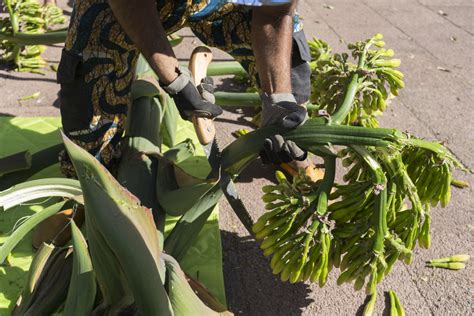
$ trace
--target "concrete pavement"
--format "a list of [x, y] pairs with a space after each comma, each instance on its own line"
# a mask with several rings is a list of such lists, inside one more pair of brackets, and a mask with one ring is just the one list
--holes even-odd
[[[405, 130], [422, 137], [442, 140], [466, 166], [473, 171], [472, 151], [474, 147], [474, 112], [471, 107], [474, 96], [473, 62], [474, 6], [472, 0], [397, 0], [362, 0], [358, 1], [336, 0], [300, 0], [299, 10], [304, 18], [307, 37], [316, 36], [325, 40], [337, 51], [342, 51], [346, 43], [367, 38], [376, 33], [383, 33], [388, 47], [393, 48], [402, 62], [401, 69], [406, 77], [406, 86], [382, 119], [382, 125]], [[257, 244], [248, 236], [236, 217], [231, 212], [227, 202], [222, 201], [220, 226], [222, 231], [225, 279], [229, 308], [238, 315], [349, 315], [358, 313], [366, 295], [361, 292], [354, 292], [350, 285], [336, 286], [334, 273], [330, 275], [328, 283], [323, 289], [311, 284], [283, 284], [271, 274], [268, 260], [262, 256]], [[395, 290], [406, 309], [408, 315], [469, 315], [474, 310], [473, 297], [473, 272], [472, 263], [463, 271], [433, 270], [424, 267], [424, 260], [459, 253], [473, 254], [473, 234], [474, 230], [472, 188], [463, 190], [454, 189], [452, 202], [447, 208], [433, 210], [432, 246], [430, 250], [416, 250], [414, 263], [409, 267], [400, 262], [379, 288], [379, 297], [376, 310], [377, 314], [387, 314], [382, 292], [390, 289]], [[46, 76], [0, 71], [0, 113], [25, 116], [58, 115], [57, 100], [58, 87], [54, 82], [54, 73], [49, 71]], [[239, 179], [238, 189], [255, 219], [263, 212], [263, 205], [255, 192], [271, 178], [273, 170], [263, 169], [255, 162]], [[246, 124], [251, 117], [239, 111], [227, 111], [217, 124], [219, 142], [223, 145], [233, 140], [230, 133]], [[184, 29], [185, 41], [177, 51], [178, 57], [186, 59], [193, 47], [200, 43]], [[41, 97], [19, 105], [17, 99], [41, 90]], [[48, 61], [58, 62], [60, 46], [47, 51]], [[459, 178], [474, 184], [473, 175], [457, 174]], [[228, 55], [216, 51], [216, 59], [227, 59]]]

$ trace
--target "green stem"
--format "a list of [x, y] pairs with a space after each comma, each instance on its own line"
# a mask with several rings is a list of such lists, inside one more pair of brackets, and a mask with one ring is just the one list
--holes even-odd
[[[260, 96], [257, 92], [235, 92], [215, 91], [214, 95], [216, 99], [216, 104], [223, 107], [234, 107], [238, 108], [253, 107], [261, 107], [262, 102]], [[316, 104], [309, 103], [305, 105], [308, 111], [318, 110], [319, 108]]]
[[[222, 153], [222, 165], [223, 169], [232, 174], [239, 174], [249, 162], [256, 158], [262, 147], [265, 139], [273, 135], [278, 134], [284, 135], [288, 140], [292, 140], [299, 146], [310, 151], [314, 150], [316, 146], [331, 144], [348, 146], [354, 144], [370, 146], [386, 147], [393, 143], [393, 140], [397, 139], [397, 131], [389, 129], [381, 129], [356, 127], [350, 126], [328, 125], [324, 118], [315, 118], [309, 120], [303, 125], [296, 129], [289, 132], [281, 127], [273, 126], [262, 128], [247, 134], [240, 137], [224, 149]], [[370, 132], [374, 134], [362, 136], [352, 136], [357, 131]]]
[[350, 112], [354, 101], [355, 96], [358, 91], [359, 85], [359, 71], [364, 68], [366, 60], [367, 54], [368, 49], [371, 43], [367, 43], [359, 59], [358, 65], [356, 70], [352, 75], [346, 91], [344, 99], [340, 107], [338, 107], [337, 111], [332, 115], [331, 119], [333, 124], [341, 124]]
[[225, 61], [223, 62], [212, 62], [209, 66], [207, 70], [207, 75], [210, 76], [216, 76], [233, 75], [248, 76], [247, 72], [245, 70], [238, 61]]
[[20, 32], [12, 34], [0, 33], [0, 41], [8, 41], [17, 45], [23, 46], [28, 45], [46, 45], [60, 43], [64, 43], [67, 35], [67, 31], [53, 31], [55, 32], [39, 33], [24, 33]]
[[5, 0], [5, 4], [7, 8], [9, 14], [10, 20], [10, 22], [12, 26], [13, 34], [15, 35], [18, 31], [18, 25], [17, 18], [13, 9], [11, 5], [11, 1], [9, 0]]
[[359, 76], [356, 71], [352, 76], [347, 88], [343, 102], [336, 112], [331, 116], [331, 121], [332, 119], [333, 124], [341, 124], [342, 122], [347, 116], [350, 112], [354, 99], [358, 89], [358, 82]]
[[218, 91], [214, 93], [216, 100], [216, 104], [220, 106], [227, 107], [261, 107], [261, 99], [259, 94], [255, 92], [230, 92]]
[[380, 191], [376, 198], [375, 204], [374, 205], [376, 217], [374, 221], [376, 222], [375, 229], [376, 231], [375, 236], [375, 240], [373, 249], [375, 253], [379, 254], [383, 253], [384, 247], [384, 242], [388, 229], [386, 220], [387, 212], [387, 181], [382, 168], [373, 156], [365, 147], [357, 145], [352, 145], [351, 147], [364, 161], [371, 170], [374, 177], [374, 184], [380, 186]]
[[407, 137], [401, 140], [401, 142], [404, 145], [412, 146], [422, 148], [432, 152], [439, 156], [442, 159], [446, 158], [450, 160], [457, 167], [464, 171], [469, 171], [450, 151], [441, 144], [436, 142], [420, 139]]

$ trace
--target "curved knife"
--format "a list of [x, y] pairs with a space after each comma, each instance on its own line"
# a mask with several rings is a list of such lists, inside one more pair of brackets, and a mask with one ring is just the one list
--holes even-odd
[[[242, 223], [252, 236], [252, 228], [253, 222], [251, 217], [239, 195], [236, 190], [235, 186], [230, 175], [221, 169], [221, 152], [216, 141], [214, 124], [212, 119], [207, 117], [194, 116], [192, 119], [195, 131], [208, 159], [211, 169], [211, 176], [216, 177], [223, 193], [234, 211]], [[200, 84], [207, 74], [207, 68], [212, 60], [212, 53], [210, 49], [203, 46], [194, 48], [190, 60], [189, 67], [193, 80], [196, 85]]]

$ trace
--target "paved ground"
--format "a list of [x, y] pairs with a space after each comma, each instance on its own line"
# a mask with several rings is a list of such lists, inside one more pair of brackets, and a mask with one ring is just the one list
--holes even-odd
[[[453, 0], [448, 2], [440, 0], [362, 0], [358, 1], [336, 0], [300, 0], [300, 12], [303, 16], [307, 35], [326, 39], [337, 52], [345, 48], [343, 43], [366, 38], [378, 32], [383, 33], [389, 46], [394, 49], [403, 62], [402, 69], [406, 76], [406, 88], [382, 120], [384, 125], [401, 129], [426, 138], [442, 140], [466, 166], [473, 170], [472, 151], [474, 147], [474, 112], [471, 108], [474, 97], [473, 61], [474, 41], [474, 3], [470, 0]], [[224, 270], [229, 308], [237, 314], [252, 315], [356, 315], [365, 296], [362, 292], [354, 293], [351, 286], [336, 286], [333, 274], [324, 290], [309, 284], [283, 284], [273, 276], [255, 241], [249, 237], [224, 201], [222, 205], [221, 225], [224, 255]], [[397, 292], [409, 315], [473, 315], [473, 269], [471, 264], [463, 271], [430, 270], [424, 267], [423, 260], [458, 253], [473, 253], [473, 216], [472, 189], [454, 190], [452, 202], [446, 209], [435, 209], [432, 230], [433, 240], [431, 250], [416, 250], [415, 260], [410, 267], [399, 262], [392, 273], [379, 288], [380, 294], [377, 304], [377, 314], [387, 314], [381, 292], [392, 288]], [[31, 116], [42, 115], [58, 115], [57, 102], [57, 86], [54, 82], [54, 73], [43, 76], [0, 71], [0, 114]], [[256, 219], [262, 211], [262, 205], [255, 193], [271, 174], [272, 170], [262, 170], [256, 162], [239, 180], [238, 188]], [[229, 133], [245, 124], [250, 118], [239, 112], [227, 112], [218, 123], [219, 140], [223, 145], [233, 140]], [[199, 43], [185, 29], [185, 43], [177, 53], [181, 59], [186, 59], [191, 48]], [[39, 99], [19, 105], [17, 99], [40, 90], [42, 94]], [[58, 62], [60, 47], [47, 50], [48, 61]], [[474, 183], [473, 175], [458, 174], [459, 178]], [[225, 59], [225, 54], [216, 52], [216, 58]]]

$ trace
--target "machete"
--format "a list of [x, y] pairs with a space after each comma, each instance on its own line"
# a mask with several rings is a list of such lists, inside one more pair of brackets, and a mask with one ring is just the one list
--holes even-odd
[[[251, 217], [239, 195], [236, 190], [234, 183], [230, 174], [221, 169], [221, 152], [216, 141], [214, 124], [212, 118], [200, 116], [193, 116], [192, 121], [199, 141], [202, 145], [211, 167], [211, 175], [219, 179], [219, 184], [224, 195], [239, 219], [252, 236], [252, 228], [253, 222]], [[189, 64], [189, 68], [193, 80], [196, 85], [200, 84], [207, 74], [207, 68], [212, 60], [212, 53], [210, 49], [203, 46], [195, 48], [192, 53]]]

